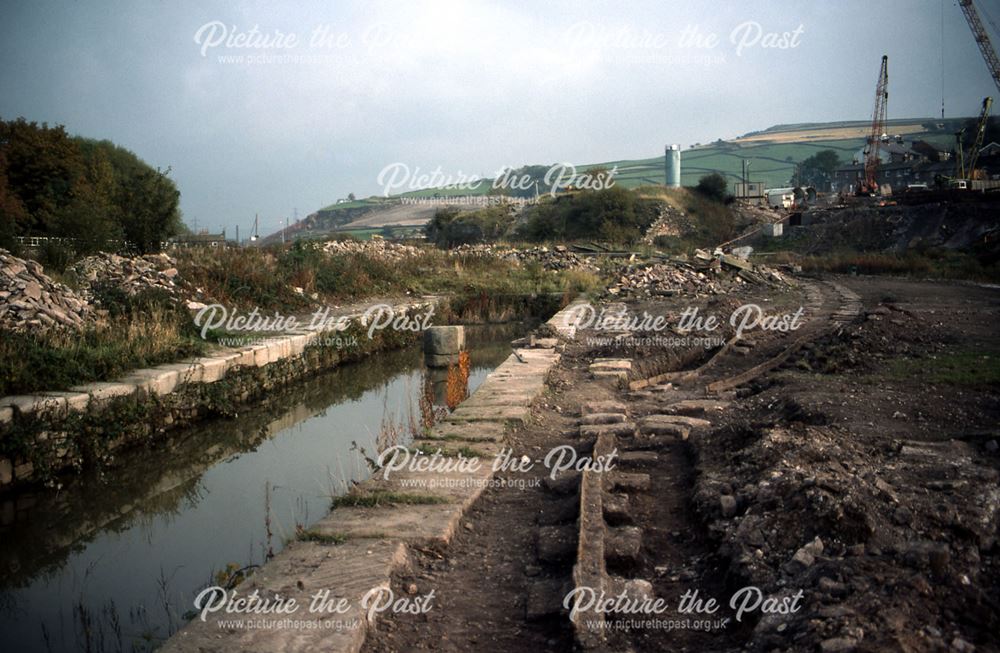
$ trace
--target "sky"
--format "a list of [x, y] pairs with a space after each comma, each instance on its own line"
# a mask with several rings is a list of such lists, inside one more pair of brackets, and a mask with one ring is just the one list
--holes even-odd
[[[263, 235], [352, 193], [360, 197], [385, 193], [383, 169], [409, 170], [410, 176], [396, 175], [399, 192], [435, 170], [455, 181], [473, 175], [492, 177], [501, 167], [566, 162], [574, 165], [660, 155], [666, 143], [689, 144], [733, 137], [776, 124], [870, 118], [881, 55], [889, 55], [889, 118], [940, 116], [943, 84], [946, 117], [977, 115], [983, 97], [997, 90], [955, 0], [656, 2], [438, 2], [86, 0], [0, 0], [0, 116], [64, 125], [71, 134], [114, 141], [170, 174], [180, 188], [183, 217], [191, 228], [248, 232], [257, 213]], [[977, 4], [996, 46], [1000, 7], [978, 0]]]

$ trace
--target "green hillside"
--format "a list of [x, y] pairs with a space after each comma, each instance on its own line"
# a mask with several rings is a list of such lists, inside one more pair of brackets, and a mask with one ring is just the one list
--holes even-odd
[[[827, 123], [809, 123], [778, 125], [728, 141], [720, 141], [683, 150], [681, 183], [685, 186], [695, 186], [699, 178], [708, 173], [718, 172], [734, 183], [740, 179], [743, 160], [750, 160], [750, 181], [763, 181], [767, 187], [779, 187], [788, 185], [797, 164], [821, 150], [832, 149], [838, 152], [845, 163], [850, 163], [853, 156], [863, 148], [868, 125], [867, 121], [838, 121]], [[628, 188], [665, 182], [664, 160], [662, 154], [643, 159], [628, 159], [580, 165], [581, 172], [597, 167], [618, 168], [616, 183]], [[947, 148], [953, 140], [953, 133], [964, 118], [949, 118], [944, 124], [932, 117], [888, 120], [888, 131], [893, 135], [900, 135], [908, 140], [923, 139]], [[431, 188], [399, 194], [392, 198], [417, 197], [443, 197], [461, 195], [484, 195], [491, 189], [491, 181], [485, 181], [474, 191], [449, 188]], [[322, 213], [368, 205], [373, 207], [386, 202], [386, 198], [373, 197], [365, 200], [325, 207]]]

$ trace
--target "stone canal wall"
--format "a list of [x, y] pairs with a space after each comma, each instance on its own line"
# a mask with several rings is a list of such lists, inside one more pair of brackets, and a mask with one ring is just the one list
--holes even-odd
[[[57, 473], [106, 462], [121, 448], [151, 442], [167, 431], [209, 416], [234, 414], [239, 406], [260, 398], [276, 388], [338, 364], [358, 360], [375, 351], [399, 347], [416, 341], [418, 333], [385, 329], [375, 330], [370, 339], [362, 312], [348, 316], [346, 329], [338, 331], [301, 331], [264, 339], [259, 343], [177, 363], [137, 370], [116, 381], [84, 384], [63, 392], [49, 392], [0, 398], [0, 489], [27, 481], [48, 481]], [[397, 315], [417, 316], [426, 312], [436, 299], [393, 306]]]
[[[298, 608], [293, 613], [229, 614], [223, 609], [200, 613], [160, 649], [165, 653], [199, 653], [250, 650], [279, 650], [288, 653], [318, 651], [331, 653], [359, 651], [380, 610], [374, 609], [390, 590], [391, 576], [408, 565], [410, 548], [442, 548], [448, 546], [463, 515], [494, 478], [491, 462], [502, 449], [508, 433], [529, 421], [531, 405], [544, 390], [548, 374], [560, 359], [560, 338], [573, 338], [574, 330], [564, 327], [569, 306], [547, 322], [560, 337], [532, 339], [530, 348], [517, 348], [460, 406], [422, 438], [398, 449], [406, 455], [450, 461], [449, 469], [377, 469], [370, 479], [354, 487], [348, 495], [337, 500], [335, 510], [306, 531], [235, 589], [242, 598], [257, 592], [260, 598], [294, 599]], [[476, 458], [483, 463], [478, 466], [456, 464]], [[316, 595], [325, 598], [318, 606]]]

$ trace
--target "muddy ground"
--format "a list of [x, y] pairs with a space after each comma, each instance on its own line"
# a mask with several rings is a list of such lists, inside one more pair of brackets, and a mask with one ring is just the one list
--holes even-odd
[[[675, 625], [609, 631], [607, 649], [643, 651], [1000, 651], [1000, 581], [997, 538], [1000, 400], [1000, 289], [972, 285], [853, 276], [835, 280], [862, 296], [863, 311], [855, 321], [834, 330], [822, 328], [830, 300], [820, 308], [808, 343], [780, 367], [729, 393], [730, 406], [709, 416], [712, 426], [658, 447], [656, 459], [635, 470], [651, 474], [651, 491], [634, 494], [625, 522], [642, 528], [642, 550], [636, 559], [608, 563], [612, 574], [651, 581], [655, 594], [674, 606], [686, 591], [725, 604], [713, 617], [731, 621], [706, 633], [678, 624], [685, 615], [666, 613]], [[418, 552], [412, 569], [394, 580], [397, 593], [436, 591], [435, 608], [425, 615], [399, 615], [382, 620], [366, 644], [366, 651], [442, 650], [447, 651], [574, 650], [573, 630], [559, 603], [570, 584], [576, 542], [539, 542], [539, 528], [560, 524], [572, 534], [577, 513], [575, 487], [545, 480], [546, 470], [538, 465], [532, 472], [508, 475], [514, 485], [488, 488], [468, 514], [447, 550]], [[576, 436], [580, 404], [599, 399], [623, 399], [637, 418], [680, 399], [702, 396], [704, 382], [732, 375], [774, 355], [793, 338], [792, 334], [760, 334], [698, 381], [631, 392], [590, 378], [586, 367], [596, 355], [632, 355], [649, 373], [697, 366], [707, 358], [695, 349], [666, 352], [647, 346], [617, 348], [580, 338], [570, 344], [531, 425], [515, 436], [514, 452], [538, 458], [559, 444], [581, 445]], [[780, 311], [807, 301], [804, 289], [747, 288], [739, 297], [656, 298], [630, 304], [631, 309], [672, 315], [691, 304], [725, 313], [744, 301], [765, 302]], [[759, 610], [743, 614], [739, 623], [727, 602], [747, 585], [767, 596], [801, 596], [793, 613], [762, 616]]]

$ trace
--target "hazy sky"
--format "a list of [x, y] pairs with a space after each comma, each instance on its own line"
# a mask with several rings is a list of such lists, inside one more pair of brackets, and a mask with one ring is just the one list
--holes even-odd
[[[939, 116], [942, 91], [942, 8], [946, 116], [977, 114], [982, 97], [996, 90], [955, 0], [774, 2], [413, 2], [241, 2], [0, 0], [0, 116], [64, 124], [71, 133], [111, 140], [130, 149], [154, 166], [169, 167], [180, 189], [186, 222], [200, 227], [248, 229], [258, 211], [263, 231], [270, 232], [297, 207], [299, 218], [353, 191], [359, 196], [381, 193], [379, 171], [396, 162], [427, 172], [491, 176], [501, 166], [562, 161], [576, 164], [659, 155], [665, 143], [707, 142], [782, 123], [869, 118], [881, 54], [889, 54], [889, 118]], [[1000, 21], [1000, 7], [980, 1], [994, 22]]]

